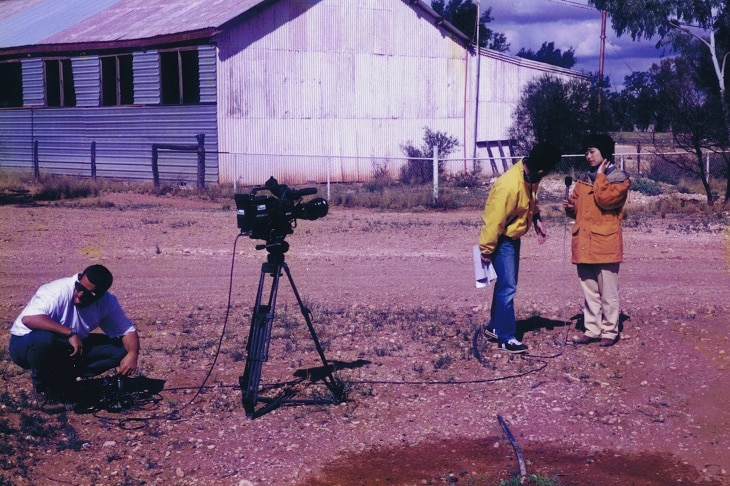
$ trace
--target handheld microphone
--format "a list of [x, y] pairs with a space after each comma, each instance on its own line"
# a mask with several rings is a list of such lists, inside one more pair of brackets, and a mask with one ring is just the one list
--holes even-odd
[[566, 201], [569, 197], [569, 193], [570, 187], [572, 185], [573, 179], [571, 176], [566, 176], [565, 179], [565, 197]]

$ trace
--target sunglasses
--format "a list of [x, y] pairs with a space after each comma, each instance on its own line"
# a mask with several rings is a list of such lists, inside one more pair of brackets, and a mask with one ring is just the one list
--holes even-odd
[[82, 298], [89, 299], [95, 299], [100, 295], [95, 291], [93, 291], [88, 289], [81, 284], [79, 280], [74, 283], [75, 289], [76, 291], [82, 293]]

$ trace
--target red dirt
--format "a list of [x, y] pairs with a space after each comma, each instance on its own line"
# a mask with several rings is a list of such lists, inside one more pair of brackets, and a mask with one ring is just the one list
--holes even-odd
[[[730, 422], [727, 325], [730, 254], [727, 229], [681, 219], [628, 219], [626, 226], [626, 258], [620, 273], [624, 327], [621, 341], [612, 348], [566, 346], [582, 301], [561, 218], [549, 221], [551, 237], [542, 247], [531, 234], [524, 239], [517, 307], [529, 357], [507, 357], [481, 338], [476, 342], [483, 364], [475, 358], [471, 338], [488, 313], [489, 291], [474, 289], [469, 258], [478, 233], [480, 211], [393, 213], [333, 208], [325, 219], [303, 222], [287, 240], [292, 246], [286, 257], [299, 292], [313, 312], [314, 325], [327, 357], [342, 367], [334, 374], [348, 386], [348, 401], [342, 404], [285, 406], [252, 420], [244, 414], [238, 380], [243, 371], [250, 316], [265, 253], [253, 249], [258, 242], [245, 237], [237, 241], [229, 318], [224, 332], [236, 222], [231, 205], [168, 197], [114, 194], [103, 197], [113, 208], [73, 207], [74, 202], [48, 206], [1, 205], [0, 313], [7, 324], [13, 320], [40, 283], [75, 273], [91, 262], [108, 264], [115, 276], [114, 291], [141, 333], [144, 347], [141, 368], [144, 377], [166, 381], [158, 397], [122, 413], [46, 415], [22, 406], [30, 388], [29, 376], [0, 353], [5, 388], [0, 404], [0, 484], [220, 484], [243, 485], [498, 484], [520, 472], [517, 458], [496, 417], [503, 416], [523, 453], [528, 474], [558, 479], [562, 485], [603, 485], [730, 484]], [[284, 382], [295, 382], [296, 399], [328, 396], [322, 384], [298, 379], [299, 371], [321, 366], [287, 281], [281, 281], [269, 359], [262, 370], [262, 396], [271, 396]], [[34, 431], [27, 426], [28, 417], [46, 428]], [[200, 395], [194, 396], [209, 371], [211, 375]], [[213, 367], [220, 335], [222, 348]]]

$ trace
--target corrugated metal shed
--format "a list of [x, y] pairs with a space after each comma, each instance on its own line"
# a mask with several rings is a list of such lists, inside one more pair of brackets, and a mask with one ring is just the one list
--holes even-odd
[[[476, 140], [502, 139], [521, 87], [532, 78], [557, 69], [483, 51], [482, 75], [477, 91], [474, 53], [469, 50], [469, 40], [432, 10], [426, 0], [11, 0], [0, 0], [0, 60], [22, 61], [23, 106], [0, 109], [0, 166], [27, 167], [34, 141], [38, 142], [42, 167], [67, 173], [86, 173], [90, 143], [95, 141], [102, 174], [139, 175], [148, 172], [150, 144], [190, 144], [198, 132], [206, 135], [206, 180], [219, 175], [218, 182], [247, 181], [258, 185], [270, 175], [287, 175], [289, 184], [316, 180], [366, 181], [377, 167], [402, 164], [401, 144], [414, 140], [419, 145], [425, 127], [455, 135], [471, 148]], [[100, 106], [100, 55], [132, 53], [133, 105]], [[170, 105], [170, 71], [163, 71], [160, 60], [174, 48], [197, 49], [198, 84], [191, 104]], [[71, 58], [76, 89], [76, 106], [46, 107], [43, 58]], [[183, 161], [173, 178], [189, 178], [192, 169]], [[474, 118], [478, 97], [479, 121]]]
[[[228, 22], [246, 13], [259, 11], [282, 0], [48, 0], [1, 0], [0, 5], [0, 55], [4, 49], [34, 46], [38, 50], [51, 45], [114, 43], [147, 40], [152, 43], [161, 41], [166, 36], [190, 33], [190, 38], [210, 37]], [[440, 18], [427, 3], [421, 0], [407, 0], [431, 19]], [[320, 0], [285, 0], [303, 12]], [[463, 41], [469, 42], [460, 32], [448, 23], [443, 23], [442, 28]], [[354, 4], [348, 0], [342, 4], [350, 7]]]

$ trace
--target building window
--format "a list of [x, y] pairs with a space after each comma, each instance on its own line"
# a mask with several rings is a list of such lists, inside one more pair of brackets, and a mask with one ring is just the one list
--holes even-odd
[[44, 60], [45, 76], [46, 102], [46, 106], [53, 107], [69, 107], [76, 106], [76, 100], [72, 68], [70, 59]]
[[22, 79], [22, 68], [20, 62], [5, 62], [0, 64], [0, 108], [15, 107], [21, 107], [23, 104]]
[[133, 86], [132, 54], [128, 55], [108, 56], [100, 57], [101, 65], [101, 105], [106, 106], [128, 105], [134, 103]]
[[197, 50], [179, 50], [177, 51], [166, 51], [160, 53], [161, 84], [161, 98], [163, 104], [177, 104], [200, 103], [200, 95], [199, 63]]

